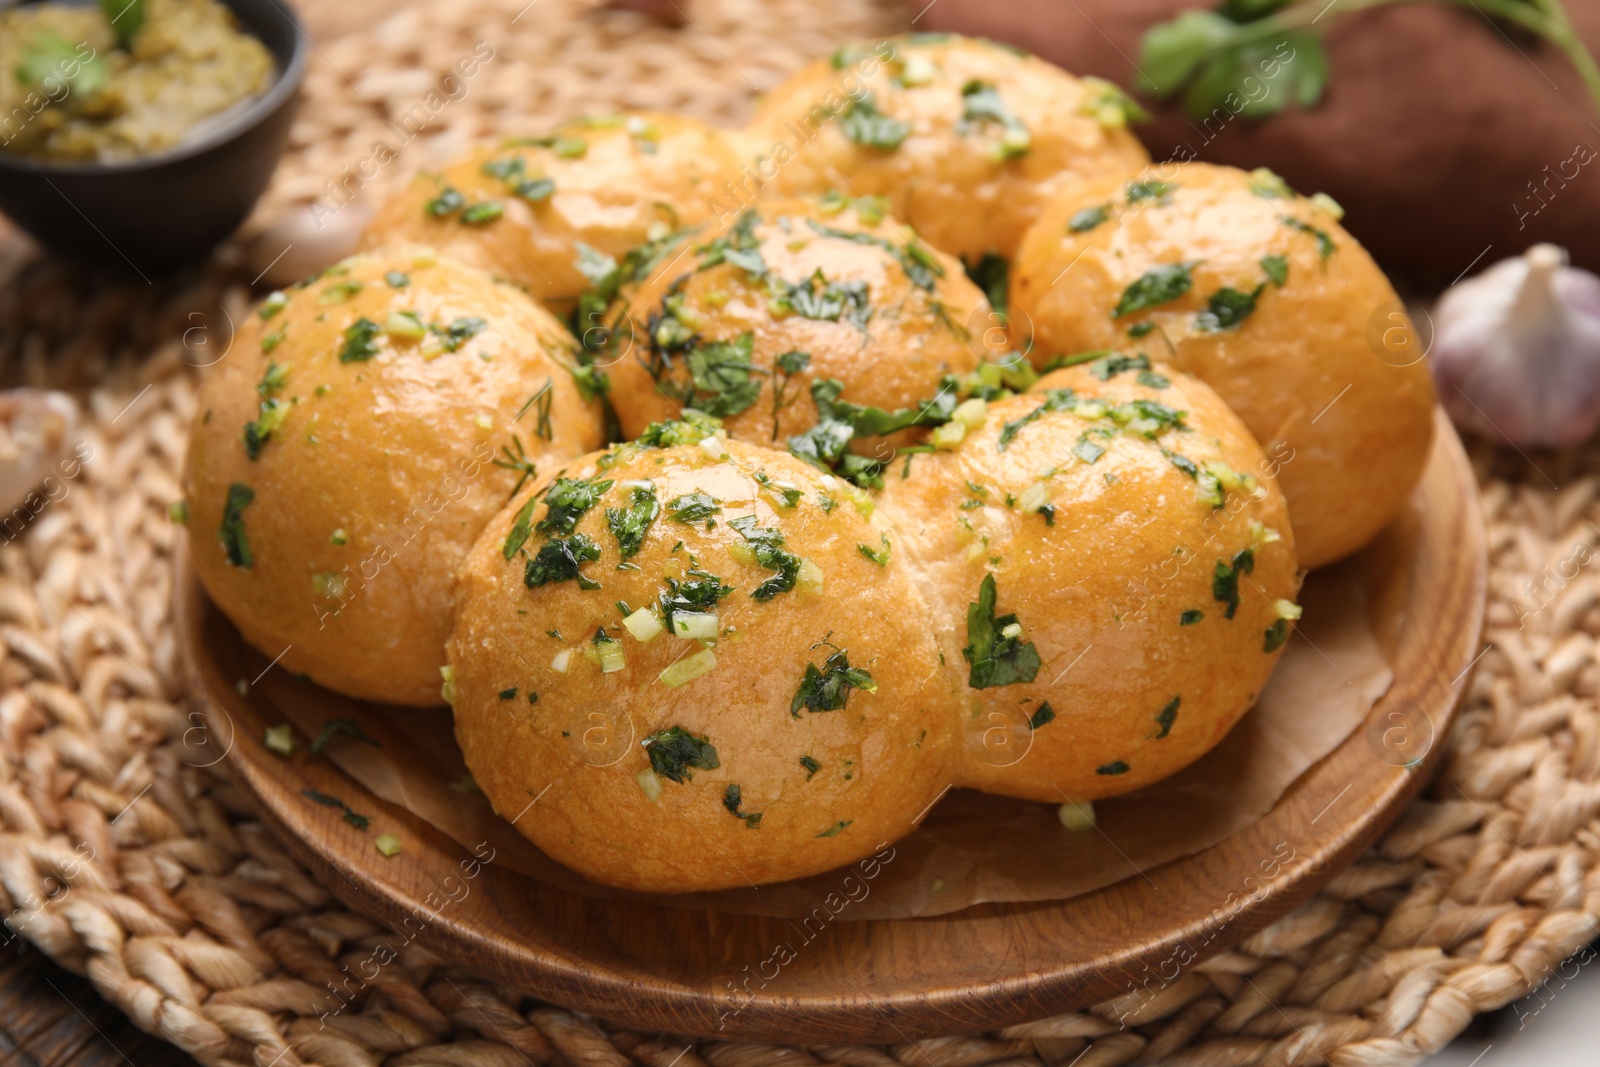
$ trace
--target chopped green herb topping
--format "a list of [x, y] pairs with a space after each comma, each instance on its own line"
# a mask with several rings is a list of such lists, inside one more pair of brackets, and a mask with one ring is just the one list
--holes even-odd
[[1180, 625], [1185, 626], [1192, 625], [1202, 621], [1204, 615], [1203, 611], [1196, 609], [1189, 609], [1182, 612], [1180, 616]]
[[814, 836], [817, 838], [828, 838], [835, 837], [855, 820], [842, 820], [837, 822], [827, 829]]
[[1286, 256], [1274, 254], [1263, 257], [1259, 262], [1262, 268], [1268, 277], [1276, 286], [1281, 287], [1286, 284], [1289, 270], [1289, 262]]
[[1214, 599], [1227, 605], [1223, 616], [1229, 620], [1234, 617], [1240, 602], [1239, 585], [1241, 576], [1254, 572], [1254, 549], [1247, 548], [1235, 554], [1231, 562], [1217, 561], [1214, 569], [1212, 585]]
[[733, 416], [752, 406], [759, 397], [761, 389], [759, 375], [765, 373], [752, 366], [753, 332], [748, 330], [732, 341], [703, 342], [695, 345], [687, 356], [687, 364], [693, 383], [694, 393], [686, 402], [709, 415], [716, 417]]
[[1042, 702], [1029, 720], [1030, 729], [1035, 730], [1053, 721], [1057, 717], [1049, 702]]
[[357, 813], [339, 798], [311, 789], [302, 789], [302, 794], [320, 805], [339, 808], [343, 809], [343, 816], [346, 822], [361, 830], [367, 829], [370, 824], [370, 817]]
[[685, 412], [681, 419], [650, 423], [633, 443], [642, 447], [663, 448], [696, 444], [708, 437], [714, 436], [721, 427], [720, 419], [695, 411]]
[[613, 480], [596, 477], [586, 480], [558, 477], [546, 492], [544, 497], [547, 509], [545, 516], [534, 528], [540, 533], [563, 535], [572, 533], [579, 519], [598, 502], [601, 495], [611, 488]]
[[963, 115], [956, 127], [956, 133], [964, 134], [981, 129], [991, 123], [1000, 125], [1004, 131], [996, 154], [1000, 160], [1007, 160], [1026, 155], [1031, 146], [1031, 137], [1026, 126], [1010, 109], [1001, 97], [996, 85], [975, 79], [967, 81], [962, 87]]
[[1101, 358], [1090, 364], [1090, 373], [1101, 381], [1108, 381], [1117, 374], [1132, 370], [1149, 370], [1151, 366], [1148, 356], [1142, 353], [1132, 356], [1115, 354]]
[[1102, 204], [1080, 209], [1070, 216], [1067, 226], [1068, 232], [1075, 233], [1082, 233], [1091, 231], [1106, 222], [1111, 216], [1111, 207], [1107, 204]]
[[722, 802], [725, 808], [734, 816], [743, 820], [747, 828], [752, 829], [759, 828], [763, 813], [741, 813], [740, 809], [742, 802], [741, 787], [737, 784], [730, 783], [726, 786]]
[[540, 497], [535, 493], [518, 511], [503, 546], [503, 557], [509, 561], [526, 542], [531, 532], [532, 515]]
[[807, 772], [807, 779], [808, 781], [821, 769], [821, 764], [815, 759], [807, 754], [799, 758], [799, 763]]
[[628, 507], [623, 508], [607, 508], [605, 513], [608, 527], [617, 541], [622, 559], [627, 559], [638, 552], [650, 525], [659, 515], [660, 505], [653, 487], [643, 485], [630, 487]]
[[1111, 776], [1117, 776], [1127, 773], [1130, 768], [1126, 762], [1118, 760], [1108, 764], [1098, 767], [1096, 773], [1100, 775]]
[[241, 483], [233, 483], [229, 487], [225, 501], [219, 535], [229, 565], [250, 569], [253, 565], [253, 555], [247, 539], [242, 512], [255, 499], [255, 493], [250, 487]]
[[336, 736], [348, 736], [367, 743], [375, 747], [381, 747], [377, 741], [365, 733], [357, 722], [351, 718], [336, 718], [326, 721], [317, 738], [310, 744], [310, 751], [314, 754], [319, 754]]
[[383, 329], [378, 324], [365, 317], [361, 317], [343, 331], [344, 343], [338, 355], [340, 363], [363, 362], [369, 360], [378, 353], [376, 339]]
[[319, 297], [319, 303], [326, 305], [339, 304], [347, 301], [362, 290], [363, 282], [353, 279], [344, 279], [323, 288]]
[[464, 209], [460, 217], [461, 223], [468, 225], [479, 226], [488, 224], [501, 218], [504, 213], [503, 204], [499, 201], [486, 201], [474, 204]]
[[882, 534], [881, 539], [881, 548], [875, 549], [865, 544], [858, 543], [857, 547], [860, 554], [881, 567], [886, 567], [889, 561], [891, 547], [887, 534]]
[[721, 512], [720, 502], [703, 491], [696, 491], [676, 498], [666, 504], [670, 521], [686, 524], [699, 523]]
[[597, 560], [601, 554], [600, 547], [583, 534], [575, 534], [569, 538], [554, 538], [546, 542], [534, 557], [527, 560], [525, 571], [525, 585], [532, 588], [559, 581], [577, 579], [581, 588], [598, 588], [598, 583], [586, 580], [578, 569], [582, 562]]
[[758, 563], [763, 567], [778, 573], [761, 583], [751, 594], [752, 598], [761, 601], [770, 600], [778, 594], [793, 590], [800, 566], [800, 558], [782, 548], [784, 536], [780, 528], [761, 528], [754, 514], [731, 519], [729, 525], [740, 534], [753, 549]]
[[430, 331], [442, 339], [444, 351], [453, 353], [488, 326], [486, 321], [478, 317], [471, 316], [455, 318], [448, 326], [442, 327], [436, 324], [429, 326]]
[[1145, 201], [1153, 202], [1159, 205], [1171, 204], [1171, 195], [1178, 187], [1174, 184], [1155, 179], [1128, 182], [1124, 190], [1126, 203], [1130, 205]]
[[274, 291], [267, 296], [258, 310], [259, 319], [266, 320], [271, 318], [280, 313], [287, 305], [289, 299], [283, 291]]
[[500, 700], [505, 701], [514, 699], [518, 693], [518, 687], [513, 686], [499, 692], [498, 696]]
[[1126, 288], [1110, 316], [1115, 319], [1175, 300], [1188, 292], [1192, 285], [1191, 263], [1177, 263], [1157, 266], [1149, 270]]
[[1154, 735], [1154, 739], [1163, 739], [1168, 736], [1177, 716], [1181, 703], [1181, 696], [1175, 696], [1154, 718], [1159, 727], [1159, 732]]
[[425, 213], [431, 217], [441, 218], [463, 208], [466, 204], [465, 198], [459, 191], [447, 185], [438, 195], [425, 203], [424, 208]]
[[706, 738], [695, 736], [680, 726], [673, 727], [648, 737], [642, 742], [653, 771], [659, 776], [681, 784], [692, 778], [691, 769], [710, 770], [720, 767], [717, 750]]
[[1207, 309], [1197, 313], [1195, 326], [1202, 331], [1214, 332], [1235, 328], [1254, 311], [1257, 299], [1265, 286], [1265, 282], [1248, 293], [1228, 287], [1221, 288], [1209, 298]]
[[1287, 620], [1280, 618], [1273, 622], [1265, 632], [1264, 637], [1263, 651], [1268, 654], [1278, 651], [1287, 641], [1290, 633]]
[[823, 236], [881, 248], [897, 260], [911, 282], [918, 287], [930, 293], [936, 289], [936, 279], [944, 276], [944, 270], [936, 258], [913, 239], [902, 247], [876, 234], [844, 230], [829, 226], [812, 219], [807, 219], [807, 225], [815, 232]]
[[1300, 220], [1286, 217], [1282, 222], [1298, 232], [1315, 240], [1318, 253], [1325, 262], [1336, 249], [1336, 245], [1326, 232]]
[[1034, 645], [1021, 639], [1021, 628], [1015, 614], [995, 617], [997, 594], [994, 575], [985, 575], [977, 600], [969, 605], [967, 616], [968, 643], [962, 652], [969, 665], [969, 685], [976, 689], [997, 687], [1033, 680], [1042, 662]]
[[867, 147], [888, 151], [898, 148], [912, 130], [910, 124], [883, 114], [877, 108], [875, 98], [871, 93], [865, 93], [860, 97], [851, 99], [845, 108], [840, 119], [840, 130], [846, 138], [857, 144]]
[[666, 579], [668, 591], [659, 595], [657, 602], [664, 626], [669, 632], [673, 632], [673, 617], [676, 612], [700, 614], [713, 611], [717, 603], [732, 593], [735, 588], [726, 584], [717, 576], [698, 569], [691, 569], [683, 579]]
[[868, 670], [850, 667], [845, 649], [840, 649], [827, 656], [823, 669], [819, 671], [815, 664], [808, 664], [803, 678], [791, 702], [791, 716], [798, 719], [801, 708], [813, 713], [837, 710], [846, 707], [850, 690], [858, 689], [865, 692], [876, 692], [878, 687]]
[[390, 270], [385, 273], [384, 278], [386, 283], [392, 288], [404, 288], [409, 285], [410, 281], [409, 275], [401, 271]]
[[847, 322], [864, 332], [871, 312], [868, 284], [863, 280], [829, 281], [819, 267], [811, 276], [797, 283], [775, 282], [776, 294], [770, 299], [775, 310], [791, 312], [803, 318], [819, 321]]

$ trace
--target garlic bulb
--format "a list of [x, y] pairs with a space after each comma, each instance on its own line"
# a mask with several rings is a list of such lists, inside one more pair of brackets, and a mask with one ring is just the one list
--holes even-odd
[[1600, 424], [1600, 277], [1566, 265], [1566, 252], [1551, 244], [1540, 244], [1446, 290], [1435, 308], [1432, 359], [1441, 402], [1459, 427], [1520, 446], [1568, 447], [1586, 441]]

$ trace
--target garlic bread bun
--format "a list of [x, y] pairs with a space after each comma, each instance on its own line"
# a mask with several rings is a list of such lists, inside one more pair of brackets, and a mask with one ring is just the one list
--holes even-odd
[[[798, 199], [761, 202], [661, 258], [639, 284], [626, 288], [612, 310], [609, 350], [592, 357], [610, 378], [610, 398], [625, 436], [637, 435], [649, 423], [675, 418], [687, 406], [722, 418], [731, 438], [783, 448], [787, 439], [819, 424], [818, 386], [829, 405], [835, 400], [913, 413], [940, 391], [944, 377], [972, 371], [982, 354], [966, 324], [986, 316], [987, 301], [954, 260], [927, 247], [901, 223], [836, 202]], [[864, 455], [884, 442], [867, 435], [853, 444]]]
[[848, 863], [909, 832], [950, 781], [955, 713], [926, 607], [910, 582], [908, 565], [850, 487], [783, 453], [728, 441], [677, 422], [654, 430], [644, 439], [673, 445], [624, 444], [568, 465], [557, 480], [520, 494], [486, 529], [461, 570], [462, 599], [449, 647], [456, 731], [468, 767], [497, 811], [549, 855], [597, 882], [656, 893], [713, 890], [803, 877]]
[[1302, 565], [1314, 569], [1362, 547], [1397, 515], [1422, 472], [1432, 441], [1434, 389], [1418, 343], [1391, 284], [1362, 247], [1338, 224], [1336, 204], [1299, 197], [1272, 173], [1189, 163], [1088, 183], [1058, 200], [1029, 233], [1015, 262], [1010, 289], [1013, 324], [1032, 331], [1031, 359], [1041, 367], [1057, 356], [1131, 344], [1205, 381], [1233, 408], [1282, 471], [1277, 478], [1288, 499]]
[[449, 634], [455, 570], [489, 518], [501, 509], [524, 471], [540, 470], [594, 448], [602, 439], [598, 407], [581, 399], [570, 372], [571, 334], [521, 291], [425, 249], [354, 256], [267, 302], [238, 327], [230, 353], [206, 372], [199, 393], [184, 473], [192, 560], [204, 587], [248, 641], [285, 668], [352, 697], [409, 705], [438, 705], [444, 642]]
[[1148, 162], [1148, 154], [1125, 126], [1131, 103], [1118, 88], [1097, 79], [1079, 79], [1045, 61], [990, 41], [943, 34], [915, 34], [846, 46], [801, 70], [765, 96], [744, 138], [759, 154], [754, 170], [771, 195], [838, 192], [846, 196], [886, 196], [894, 215], [914, 226], [936, 248], [970, 261], [990, 251], [1010, 259], [1029, 225], [1061, 189], [1083, 178], [1136, 168]]
[[423, 243], [526, 288], [531, 296], [564, 313], [591, 282], [578, 267], [581, 245], [618, 260], [630, 249], [663, 233], [707, 222], [727, 181], [738, 171], [739, 159], [722, 132], [686, 117], [653, 113], [633, 113], [610, 118], [571, 120], [545, 138], [508, 140], [480, 147], [438, 172], [419, 172], [404, 189], [380, 208], [362, 239], [367, 249], [395, 241]]
[[1252, 705], [1287, 639], [1298, 584], [1294, 543], [1283, 499], [1253, 438], [1211, 389], [1195, 379], [1135, 356], [1111, 358], [1044, 376], [1030, 393], [999, 401], [953, 451], [915, 456], [906, 479], [888, 476], [878, 511], [934, 614], [945, 662], [965, 691], [965, 736], [956, 784], [1042, 802], [1082, 801], [1129, 792], [1172, 774], [1212, 748]]

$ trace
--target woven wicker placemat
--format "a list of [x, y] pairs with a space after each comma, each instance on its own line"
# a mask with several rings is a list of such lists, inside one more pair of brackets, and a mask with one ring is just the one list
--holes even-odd
[[[1596, 811], [1600, 809], [1599, 577], [1589, 567], [1600, 533], [1600, 450], [1535, 458], [1481, 448], [1476, 455], [1492, 553], [1488, 642], [1439, 779], [1372, 851], [1289, 917], [1166, 984], [1147, 1003], [1112, 1003], [991, 1033], [884, 1047], [761, 1046], [638, 1033], [521, 997], [409, 947], [335, 1015], [342, 966], [368, 958], [385, 935], [378, 923], [338, 906], [261, 826], [227, 778], [184, 696], [172, 625], [169, 518], [199, 366], [226, 357], [226, 323], [248, 314], [250, 275], [224, 265], [174, 282], [127, 285], [35, 257], [16, 241], [0, 242], [0, 370], [7, 382], [72, 388], [85, 400], [88, 460], [59, 471], [31, 523], [0, 522], [0, 908], [11, 928], [77, 972], [141, 1026], [211, 1064], [656, 1066], [1008, 1067], [1012, 1065], [1409, 1064], [1445, 1045], [1475, 1014], [1520, 998], [1600, 930]], [[613, 104], [647, 104], [737, 121], [754, 92], [839, 39], [893, 30], [900, 9], [828, 1], [697, 0], [679, 29], [565, 0], [499, 3], [432, 0], [334, 42], [321, 42], [292, 152], [245, 240], [260, 239], [285, 204], [308, 199], [366, 153], [395, 109], [480, 39], [497, 51], [467, 95], [438, 113], [436, 149], [500, 127]], [[416, 165], [429, 146], [420, 142], [362, 192], [366, 196]]]

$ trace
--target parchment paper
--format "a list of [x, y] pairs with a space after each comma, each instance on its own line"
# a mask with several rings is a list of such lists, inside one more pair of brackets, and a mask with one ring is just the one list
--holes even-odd
[[[1093, 890], [1213, 845], [1262, 817], [1301, 774], [1344, 741], [1361, 723], [1393, 678], [1377, 635], [1397, 633], [1410, 553], [1382, 543], [1343, 564], [1310, 575], [1300, 595], [1305, 615], [1256, 706], [1214, 751], [1170, 779], [1126, 796], [1096, 802], [1097, 828], [1073, 833], [1061, 826], [1054, 807], [962, 790], [949, 792], [914, 833], [896, 843], [893, 861], [883, 864], [869, 895], [839, 917], [853, 921], [938, 915], [981, 903], [1059, 900]], [[375, 795], [411, 811], [468, 849], [487, 840], [496, 851], [496, 864], [573, 892], [602, 898], [632, 895], [589, 882], [546, 856], [494, 813], [483, 795], [450, 788], [467, 775], [446, 710], [390, 709], [354, 702], [273, 670], [260, 681], [265, 693], [302, 733], [315, 738], [329, 718], [354, 718], [378, 746], [340, 736], [323, 753]], [[840, 872], [758, 888], [650, 898], [654, 903], [743, 914], [789, 917], [806, 915], [821, 897], [838, 889]]]

